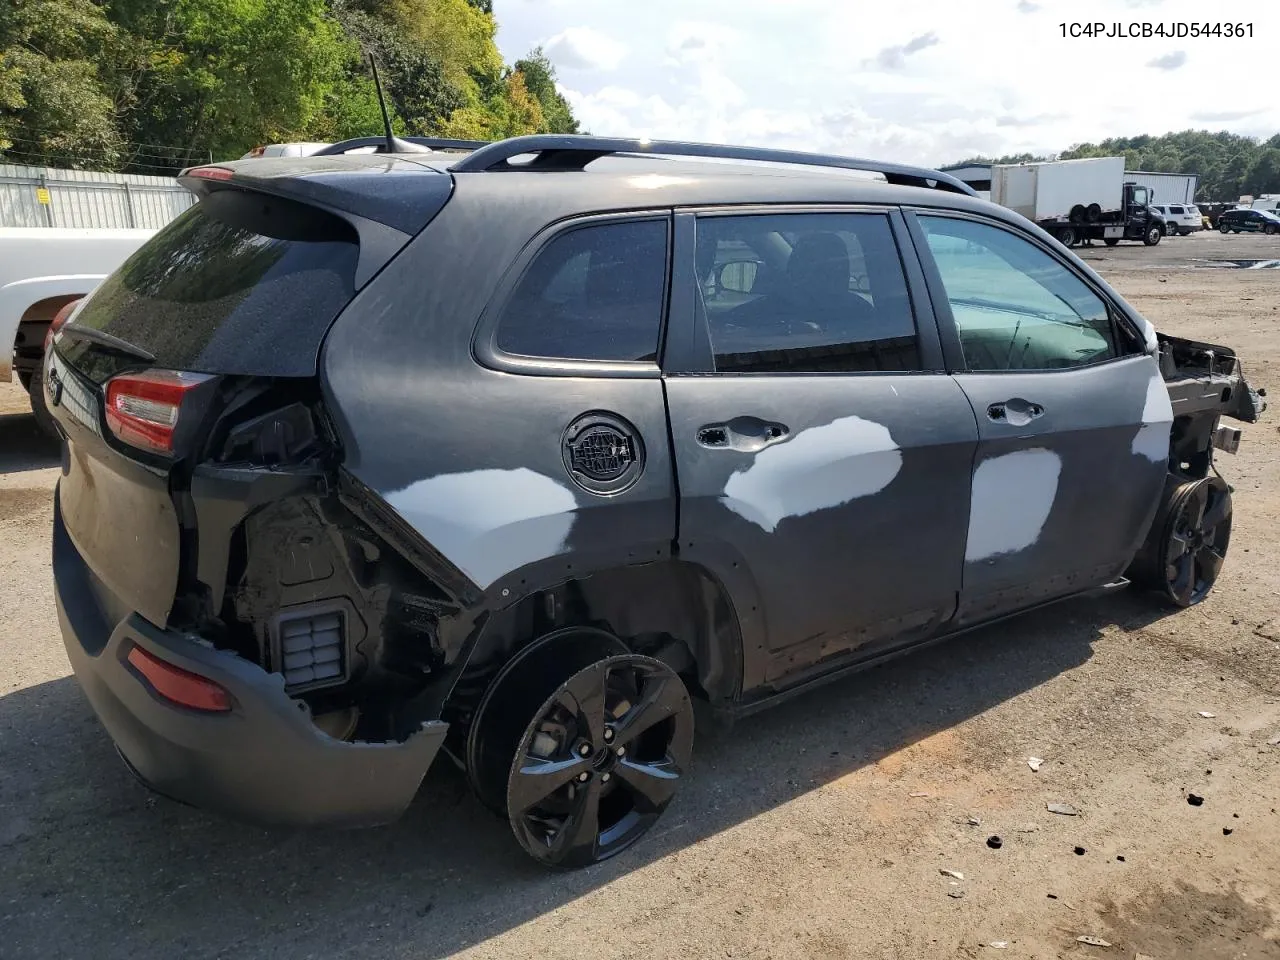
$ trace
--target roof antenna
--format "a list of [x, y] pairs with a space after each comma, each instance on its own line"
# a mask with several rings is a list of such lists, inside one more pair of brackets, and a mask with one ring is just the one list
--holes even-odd
[[386, 145], [380, 152], [391, 154], [416, 153], [429, 153], [433, 152], [430, 148], [403, 140], [394, 135], [374, 56], [371, 52], [369, 60], [384, 126]]

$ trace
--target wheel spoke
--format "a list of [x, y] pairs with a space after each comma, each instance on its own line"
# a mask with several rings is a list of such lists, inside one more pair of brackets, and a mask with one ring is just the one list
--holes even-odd
[[579, 863], [591, 863], [597, 858], [599, 823], [600, 779], [594, 776], [585, 787], [577, 792], [571, 809], [552, 839], [549, 852], [551, 861], [557, 863], [567, 860]]
[[679, 711], [683, 701], [682, 686], [675, 676], [650, 676], [645, 679], [642, 698], [630, 708], [615, 726], [614, 746], [625, 746], [660, 722]]
[[1189, 604], [1192, 598], [1195, 585], [1195, 569], [1194, 554], [1186, 553], [1176, 562], [1177, 573], [1171, 584], [1171, 590], [1180, 603]]
[[1210, 584], [1216, 581], [1225, 560], [1224, 556], [1212, 547], [1206, 546], [1197, 554], [1197, 561], [1203, 571], [1204, 579]]
[[577, 732], [580, 737], [597, 749], [602, 743], [605, 726], [605, 677], [593, 670], [577, 675], [573, 684], [563, 689], [559, 699], [561, 706], [574, 717], [579, 728]]
[[642, 814], [659, 814], [671, 799], [678, 785], [680, 772], [674, 761], [669, 757], [658, 763], [640, 763], [624, 760], [615, 770], [616, 776], [629, 787], [638, 811]]
[[575, 756], [564, 760], [550, 761], [526, 756], [511, 781], [508, 790], [508, 806], [511, 816], [520, 815], [541, 803], [558, 790], [573, 780], [581, 773], [589, 770], [589, 760]]
[[1168, 551], [1168, 561], [1172, 564], [1184, 555], [1185, 555], [1188, 549], [1188, 539], [1175, 531], [1170, 537]]
[[1230, 512], [1230, 498], [1219, 492], [1213, 502], [1204, 513], [1202, 521], [1203, 527], [1206, 531], [1216, 528], [1228, 519]]
[[1184, 515], [1187, 521], [1187, 528], [1192, 532], [1202, 530], [1208, 498], [1208, 492], [1206, 487], [1202, 485], [1192, 491], [1184, 508]]

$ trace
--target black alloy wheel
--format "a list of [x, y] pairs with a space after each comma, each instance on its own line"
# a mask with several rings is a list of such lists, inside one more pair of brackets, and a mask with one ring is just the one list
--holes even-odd
[[1229, 544], [1232, 526], [1232, 500], [1229, 486], [1221, 477], [1212, 476], [1182, 484], [1174, 490], [1166, 516], [1164, 532], [1159, 548], [1158, 565], [1163, 577], [1163, 592], [1171, 602], [1182, 608], [1197, 604], [1207, 596], [1220, 574]]
[[549, 867], [572, 868], [594, 864], [624, 851], [649, 831], [666, 809], [690, 764], [694, 711], [683, 681], [664, 663], [641, 655], [625, 654], [599, 660], [575, 673], [540, 705], [521, 738], [509, 771], [506, 801], [510, 823], [519, 843], [533, 858]]

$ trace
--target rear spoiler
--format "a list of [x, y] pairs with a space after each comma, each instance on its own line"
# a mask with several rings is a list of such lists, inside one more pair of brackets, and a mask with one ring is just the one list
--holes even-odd
[[360, 254], [354, 282], [358, 291], [441, 210], [452, 194], [453, 178], [433, 168], [396, 156], [359, 155], [353, 156], [260, 159], [188, 168], [179, 175], [179, 182], [200, 199], [218, 190], [239, 189], [280, 197], [323, 210], [349, 223], [359, 236]]

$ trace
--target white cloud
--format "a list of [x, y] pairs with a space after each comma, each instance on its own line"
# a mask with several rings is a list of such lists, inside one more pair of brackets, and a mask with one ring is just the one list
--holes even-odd
[[1148, 62], [1148, 66], [1159, 69], [1169, 71], [1178, 69], [1185, 65], [1187, 61], [1187, 52], [1179, 50], [1152, 59]]
[[555, 35], [545, 42], [544, 48], [547, 55], [557, 67], [570, 70], [611, 70], [617, 67], [626, 54], [626, 47], [609, 36], [589, 27], [570, 27]]
[[913, 38], [905, 44], [888, 46], [881, 49], [867, 63], [886, 70], [899, 70], [905, 67], [907, 57], [920, 51], [936, 45], [940, 42], [938, 36], [931, 31]]
[[510, 61], [551, 34], [557, 49], [548, 48], [583, 126], [594, 133], [784, 146], [931, 165], [945, 164], [974, 154], [1053, 153], [1084, 141], [1205, 126], [1265, 137], [1280, 131], [1280, 103], [1244, 94], [1273, 86], [1271, 47], [1280, 32], [1280, 4], [1219, 0], [1212, 20], [1253, 22], [1255, 38], [1141, 39], [1063, 37], [1059, 22], [1204, 22], [1203, 0], [1169, 0], [1137, 10], [1129, 0], [1072, 0], [1069, 16], [1045, 0], [1002, 0], [980, 15], [956, 0], [893, 0], [892, 15], [877, 15], [865, 6], [818, 0], [646, 0], [642, 17], [632, 5], [586, 0], [496, 0], [500, 46]]

